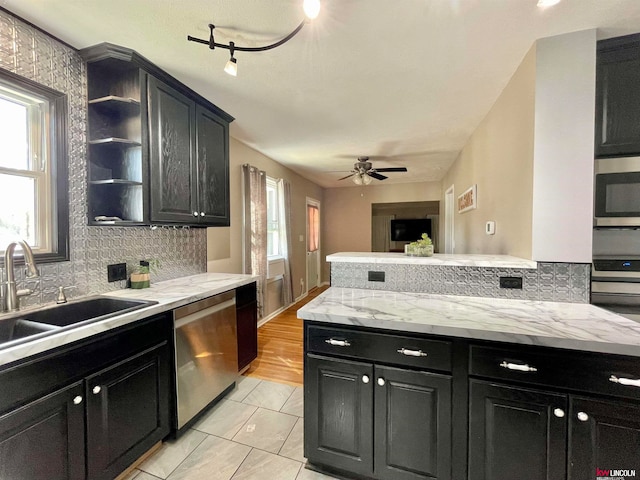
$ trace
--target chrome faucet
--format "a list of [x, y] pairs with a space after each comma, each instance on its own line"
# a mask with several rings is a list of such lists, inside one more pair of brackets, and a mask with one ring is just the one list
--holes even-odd
[[15, 281], [14, 260], [14, 253], [16, 246], [20, 245], [22, 249], [26, 268], [26, 278], [34, 278], [39, 276], [39, 272], [36, 265], [31, 248], [23, 239], [11, 242], [6, 248], [4, 258], [5, 280], [2, 284], [2, 310], [6, 312], [19, 311], [19, 297], [30, 295], [34, 291], [29, 289], [17, 290]]

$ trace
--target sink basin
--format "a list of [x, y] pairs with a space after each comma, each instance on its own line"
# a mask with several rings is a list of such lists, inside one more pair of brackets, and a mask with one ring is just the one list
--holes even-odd
[[87, 299], [64, 304], [41, 310], [30, 312], [26, 312], [20, 316], [23, 318], [30, 321], [53, 326], [64, 327], [85, 322], [100, 320], [146, 307], [158, 302], [123, 299], [108, 297], [93, 297]]
[[25, 339], [40, 334], [57, 331], [60, 327], [38, 323], [23, 319], [14, 319], [0, 322], [0, 344], [5, 344], [9, 342], [13, 343], [19, 343], [18, 340]]

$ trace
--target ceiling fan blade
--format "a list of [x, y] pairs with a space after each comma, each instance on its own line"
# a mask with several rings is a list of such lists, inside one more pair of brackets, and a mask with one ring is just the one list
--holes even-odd
[[407, 168], [405, 167], [392, 167], [390, 168], [376, 168], [375, 170], [378, 172], [407, 172]]
[[351, 174], [346, 176], [339, 179], [338, 178], [338, 182], [339, 180], [343, 180], [351, 177], [354, 175], [355, 175], [355, 173], [351, 173]]
[[387, 179], [388, 177], [381, 175], [376, 172], [367, 172], [368, 175], [376, 179], [381, 180]]

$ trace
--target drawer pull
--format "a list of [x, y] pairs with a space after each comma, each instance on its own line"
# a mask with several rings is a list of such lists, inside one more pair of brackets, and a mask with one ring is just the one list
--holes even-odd
[[413, 350], [402, 348], [397, 350], [398, 353], [408, 356], [421, 357], [426, 357], [428, 353], [426, 353], [421, 350]]
[[507, 369], [525, 372], [538, 372], [537, 368], [529, 366], [528, 364], [523, 364], [511, 363], [504, 361], [499, 366]]
[[338, 340], [332, 338], [325, 340], [326, 343], [333, 346], [346, 347], [351, 346], [350, 342], [346, 340]]
[[640, 379], [619, 378], [613, 375], [611, 375], [609, 379], [609, 381], [623, 385], [629, 386], [640, 387]]

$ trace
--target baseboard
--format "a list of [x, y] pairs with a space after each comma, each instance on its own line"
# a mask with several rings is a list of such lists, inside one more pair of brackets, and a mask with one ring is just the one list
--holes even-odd
[[271, 320], [284, 311], [287, 307], [281, 307], [266, 317], [263, 318], [258, 321], [257, 327], [259, 328], [270, 321]]
[[308, 296], [308, 291], [304, 291], [300, 296], [295, 299], [294, 300], [293, 304], [297, 303]]
[[322, 282], [320, 285], [320, 287], [325, 286], [329, 286], [330, 284], [330, 282], [326, 281], [327, 282]]

